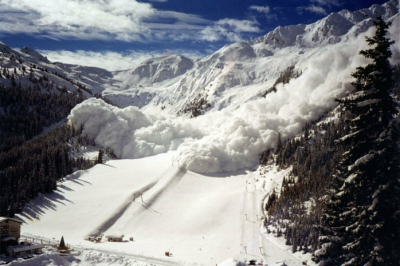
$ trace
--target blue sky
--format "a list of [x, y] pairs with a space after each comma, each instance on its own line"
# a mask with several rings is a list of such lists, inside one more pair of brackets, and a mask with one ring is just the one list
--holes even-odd
[[10, 46], [16, 48], [28, 46], [48, 56], [50, 60], [103, 67], [112, 70], [130, 67], [150, 57], [172, 54], [181, 54], [191, 57], [200, 57], [212, 53], [228, 43], [249, 40], [265, 34], [276, 27], [301, 23], [308, 24], [316, 21], [331, 13], [344, 9], [355, 10], [369, 7], [374, 4], [382, 4], [387, 1], [375, 0], [281, 0], [277, 1], [267, 0], [50, 0], [0, 0], [0, 40]]

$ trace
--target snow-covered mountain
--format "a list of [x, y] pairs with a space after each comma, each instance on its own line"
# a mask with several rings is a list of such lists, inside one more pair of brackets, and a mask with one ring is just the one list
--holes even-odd
[[349, 44], [359, 35], [366, 32], [373, 24], [373, 19], [378, 15], [383, 15], [384, 19], [398, 20], [398, 0], [393, 0], [381, 5], [374, 5], [369, 8], [353, 12], [346, 10], [331, 14], [317, 22], [307, 25], [302, 24], [280, 27], [252, 41], [227, 45], [214, 53], [202, 59], [194, 61], [181, 56], [172, 56], [156, 58], [146, 61], [132, 70], [113, 72], [114, 78], [109, 83], [105, 84], [103, 93], [112, 99], [122, 107], [132, 105], [146, 109], [155, 106], [171, 114], [177, 115], [197, 116], [213, 110], [221, 110], [228, 107], [235, 109], [244, 103], [255, 99], [263, 95], [271, 87], [287, 68], [294, 66], [296, 72], [301, 73], [307, 70], [307, 62], [321, 55], [321, 50], [336, 44]]
[[[364, 32], [373, 25], [372, 21], [378, 15], [382, 15], [386, 19], [394, 19], [393, 16], [398, 16], [398, 1], [390, 1], [381, 6], [376, 4], [369, 8], [353, 12], [346, 10], [331, 14], [324, 18], [310, 25], [295, 25], [277, 28], [265, 35], [249, 42], [231, 44], [224, 47], [213, 54], [197, 62], [196, 66], [183, 75], [179, 81], [161, 92], [152, 102], [158, 105], [170, 107], [170, 112], [189, 113], [196, 108], [196, 114], [212, 109], [220, 110], [236, 103], [236, 107], [242, 103], [253, 99], [262, 94], [262, 90], [249, 90], [249, 85], [260, 85], [269, 88], [284, 70], [291, 66], [295, 66], [300, 71], [304, 71], [306, 67], [301, 63], [316, 57], [315, 51], [333, 44], [349, 42], [355, 37]], [[248, 91], [246, 98], [237, 99], [238, 91]]]
[[[27, 68], [31, 64], [46, 68], [52, 73], [56, 73], [60, 76], [68, 78], [84, 85], [94, 93], [103, 93], [121, 107], [134, 106], [141, 108], [148, 106], [155, 106], [171, 114], [194, 116], [213, 110], [220, 110], [229, 107], [234, 109], [244, 103], [257, 98], [264, 94], [287, 68], [295, 66], [295, 71], [301, 73], [305, 71], [307, 67], [306, 61], [318, 57], [321, 50], [334, 44], [351, 43], [356, 37], [365, 32], [373, 25], [372, 21], [378, 15], [382, 15], [387, 20], [398, 21], [398, 0], [392, 0], [382, 5], [374, 5], [369, 8], [355, 11], [343, 10], [339, 12], [330, 14], [326, 17], [314, 23], [308, 25], [302, 24], [282, 27], [280, 26], [265, 35], [251, 41], [227, 45], [214, 53], [202, 59], [194, 60], [178, 55], [165, 56], [146, 60], [138, 66], [132, 69], [110, 72], [104, 69], [59, 63], [51, 63], [47, 58], [28, 47], [24, 47], [20, 51], [16, 51], [1, 43], [0, 49], [15, 54], [15, 58], [25, 58]], [[1, 65], [8, 68], [13, 67], [19, 67], [18, 63], [10, 63], [7, 57], [2, 59]], [[63, 84], [70, 88], [71, 81]]]
[[170, 56], [166, 56], [147, 60], [128, 73], [132, 76], [129, 81], [141, 84], [154, 84], [159, 83], [165, 80], [169, 80], [181, 75], [185, 73], [195, 65], [192, 60], [183, 56], [177, 56], [174, 55]]
[[251, 44], [264, 43], [270, 48], [281, 48], [291, 46], [295, 46], [309, 48], [328, 44], [332, 44], [347, 40], [351, 37], [356, 36], [362, 32], [364, 32], [373, 25], [372, 21], [377, 15], [382, 15], [384, 19], [389, 19], [398, 13], [398, 2], [393, 0], [381, 5], [376, 4], [367, 9], [363, 9], [352, 12], [348, 10], [344, 10], [330, 14], [326, 17], [314, 23], [307, 25], [302, 24], [283, 27], [278, 27], [264, 36], [257, 38]]
[[[252, 167], [258, 163], [258, 157], [262, 151], [275, 146], [279, 133], [286, 139], [297, 134], [306, 123], [316, 120], [336, 106], [335, 98], [341, 97], [352, 90], [352, 72], [359, 66], [369, 62], [358, 53], [368, 47], [365, 41], [365, 35], [372, 36], [375, 27], [371, 27], [375, 15], [381, 14], [388, 20], [394, 21], [388, 37], [400, 43], [400, 18], [397, 7], [397, 1], [391, 1], [381, 6], [375, 5], [368, 9], [352, 12], [346, 10], [331, 14], [325, 18], [312, 24], [280, 27], [264, 36], [252, 41], [227, 45], [211, 55], [185, 66], [178, 76], [179, 71], [168, 71], [170, 78], [159, 79], [160, 68], [177, 69], [179, 57], [167, 57], [150, 60], [133, 70], [113, 73], [112, 84], [106, 83], [103, 93], [122, 107], [136, 105], [140, 110], [132, 108], [117, 109], [96, 101], [89, 101], [80, 105], [71, 112], [70, 120], [75, 126], [85, 125], [84, 133], [101, 145], [111, 148], [119, 158], [138, 158], [163, 153], [170, 150], [178, 150], [175, 159], [181, 166], [199, 172], [220, 172]], [[393, 64], [400, 61], [400, 51], [398, 46], [393, 46]], [[142, 126], [137, 128], [138, 118]]]
[[[94, 100], [87, 101], [73, 110], [69, 120], [77, 126], [85, 125], [85, 133], [99, 145], [111, 148], [119, 158], [139, 158], [177, 149], [176, 161], [191, 170], [213, 172], [237, 170], [257, 164], [259, 154], [267, 148], [274, 147], [279, 131], [284, 139], [297, 134], [304, 124], [317, 119], [335, 106], [334, 99], [342, 96], [351, 90], [351, 74], [357, 66], [367, 63], [366, 59], [357, 54], [367, 46], [363, 35], [373, 35], [372, 21], [376, 15], [382, 14], [385, 19], [393, 21], [390, 38], [400, 43], [398, 0], [393, 0], [384, 4], [353, 12], [346, 10], [331, 14], [313, 24], [279, 27], [263, 36], [251, 41], [227, 45], [207, 57], [194, 61], [182, 56], [167, 56], [148, 60], [130, 70], [111, 72], [98, 68], [49, 62], [45, 57], [28, 48], [23, 48], [20, 53], [1, 43], [2, 55], [0, 65], [13, 71], [17, 82], [28, 85], [30, 75], [22, 70], [32, 68], [32, 75], [38, 79], [45, 75], [59, 87], [65, 86], [70, 91], [84, 88], [88, 93], [101, 93], [123, 109], [116, 108]], [[393, 46], [393, 63], [399, 62], [400, 54], [398, 46]], [[0, 82], [7, 84], [11, 80], [1, 76]]]

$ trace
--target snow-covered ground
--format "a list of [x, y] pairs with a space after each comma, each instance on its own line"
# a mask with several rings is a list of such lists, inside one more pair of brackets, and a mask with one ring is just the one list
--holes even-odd
[[[129, 160], [112, 160], [85, 171], [79, 171], [67, 177], [65, 181], [59, 184], [56, 193], [42, 195], [28, 204], [19, 216], [24, 222], [22, 228], [23, 234], [59, 239], [63, 236], [67, 243], [79, 248], [93, 249], [103, 256], [110, 253], [115, 256], [145, 256], [149, 258], [157, 258], [183, 265], [215, 265], [231, 258], [243, 261], [253, 259], [262, 260], [270, 264], [286, 259], [288, 265], [298, 265], [301, 261], [290, 255], [290, 247], [283, 249], [278, 247], [260, 233], [263, 214], [261, 209], [262, 201], [270, 188], [274, 187], [274, 182], [260, 180], [257, 172], [240, 171], [209, 175], [194, 173], [172, 164], [172, 152], [155, 156]], [[124, 242], [108, 242], [94, 243], [83, 239], [88, 235], [124, 234]], [[173, 257], [165, 257], [165, 252], [171, 252]], [[122, 259], [112, 264], [118, 266]]]

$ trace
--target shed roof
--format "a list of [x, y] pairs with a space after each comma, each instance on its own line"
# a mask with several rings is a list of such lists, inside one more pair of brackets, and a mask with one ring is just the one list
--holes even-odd
[[16, 241], [17, 240], [16, 237], [12, 236], [8, 236], [1, 238], [1, 242], [5, 242], [11, 240], [15, 240]]
[[107, 238], [123, 238], [123, 235], [106, 235], [108, 236], [104, 236]]
[[7, 247], [7, 250], [13, 250], [13, 252], [20, 252], [24, 251], [37, 249], [45, 247], [45, 245], [43, 244], [30, 245], [24, 244], [26, 245], [20, 245]]

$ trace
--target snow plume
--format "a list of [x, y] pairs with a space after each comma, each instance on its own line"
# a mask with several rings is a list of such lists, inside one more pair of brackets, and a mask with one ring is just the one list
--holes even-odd
[[[368, 60], [359, 55], [359, 51], [368, 47], [363, 36], [359, 36], [356, 40], [333, 45], [305, 50], [295, 67], [302, 70], [302, 75], [286, 84], [277, 84], [277, 92], [268, 94], [266, 98], [261, 98], [244, 103], [238, 108], [226, 108], [220, 111], [211, 111], [202, 116], [191, 119], [180, 117], [166, 117], [151, 115], [133, 107], [122, 109], [111, 106], [98, 99], [89, 99], [74, 108], [69, 117], [70, 122], [76, 127], [83, 125], [83, 133], [103, 147], [110, 147], [119, 158], [137, 158], [154, 155], [172, 150], [177, 150], [174, 160], [179, 165], [198, 172], [213, 172], [230, 171], [252, 167], [258, 163], [259, 155], [265, 150], [276, 146], [279, 131], [284, 140], [299, 133], [305, 123], [316, 120], [328, 110], [336, 106], [334, 99], [343, 96], [353, 88], [350, 84], [353, 80], [351, 74], [358, 66], [367, 64]], [[394, 61], [398, 62], [400, 53], [395, 52]], [[373, 35], [373, 28], [367, 32], [368, 37]], [[250, 86], [259, 86], [265, 89], [265, 83]]]
[[[242, 116], [237, 116], [233, 112], [223, 111], [199, 117], [195, 119], [152, 117], [143, 113], [135, 107], [129, 107], [122, 109], [109, 105], [101, 100], [92, 98], [76, 106], [71, 112], [68, 120], [78, 129], [83, 128], [82, 134], [101, 146], [111, 148], [119, 158], [139, 158], [164, 153], [170, 150], [178, 150], [175, 160], [182, 166], [197, 172], [210, 172], [231, 171], [254, 165], [257, 161], [258, 154], [262, 152], [266, 145], [266, 140], [275, 143], [277, 138], [277, 133], [268, 129], [264, 129], [266, 120], [272, 123], [274, 119], [267, 118], [259, 119], [264, 116], [250, 118], [254, 115]], [[276, 131], [278, 123], [274, 122]]]
[[149, 126], [151, 122], [146, 116], [135, 107], [130, 107], [122, 109], [106, 104], [104, 101], [92, 98], [76, 106], [71, 112], [69, 119], [72, 124], [78, 130], [83, 128], [82, 135], [94, 140], [96, 144], [113, 149], [117, 156], [123, 158], [135, 158], [135, 145], [136, 143], [132, 133], [136, 130], [143, 127]]

